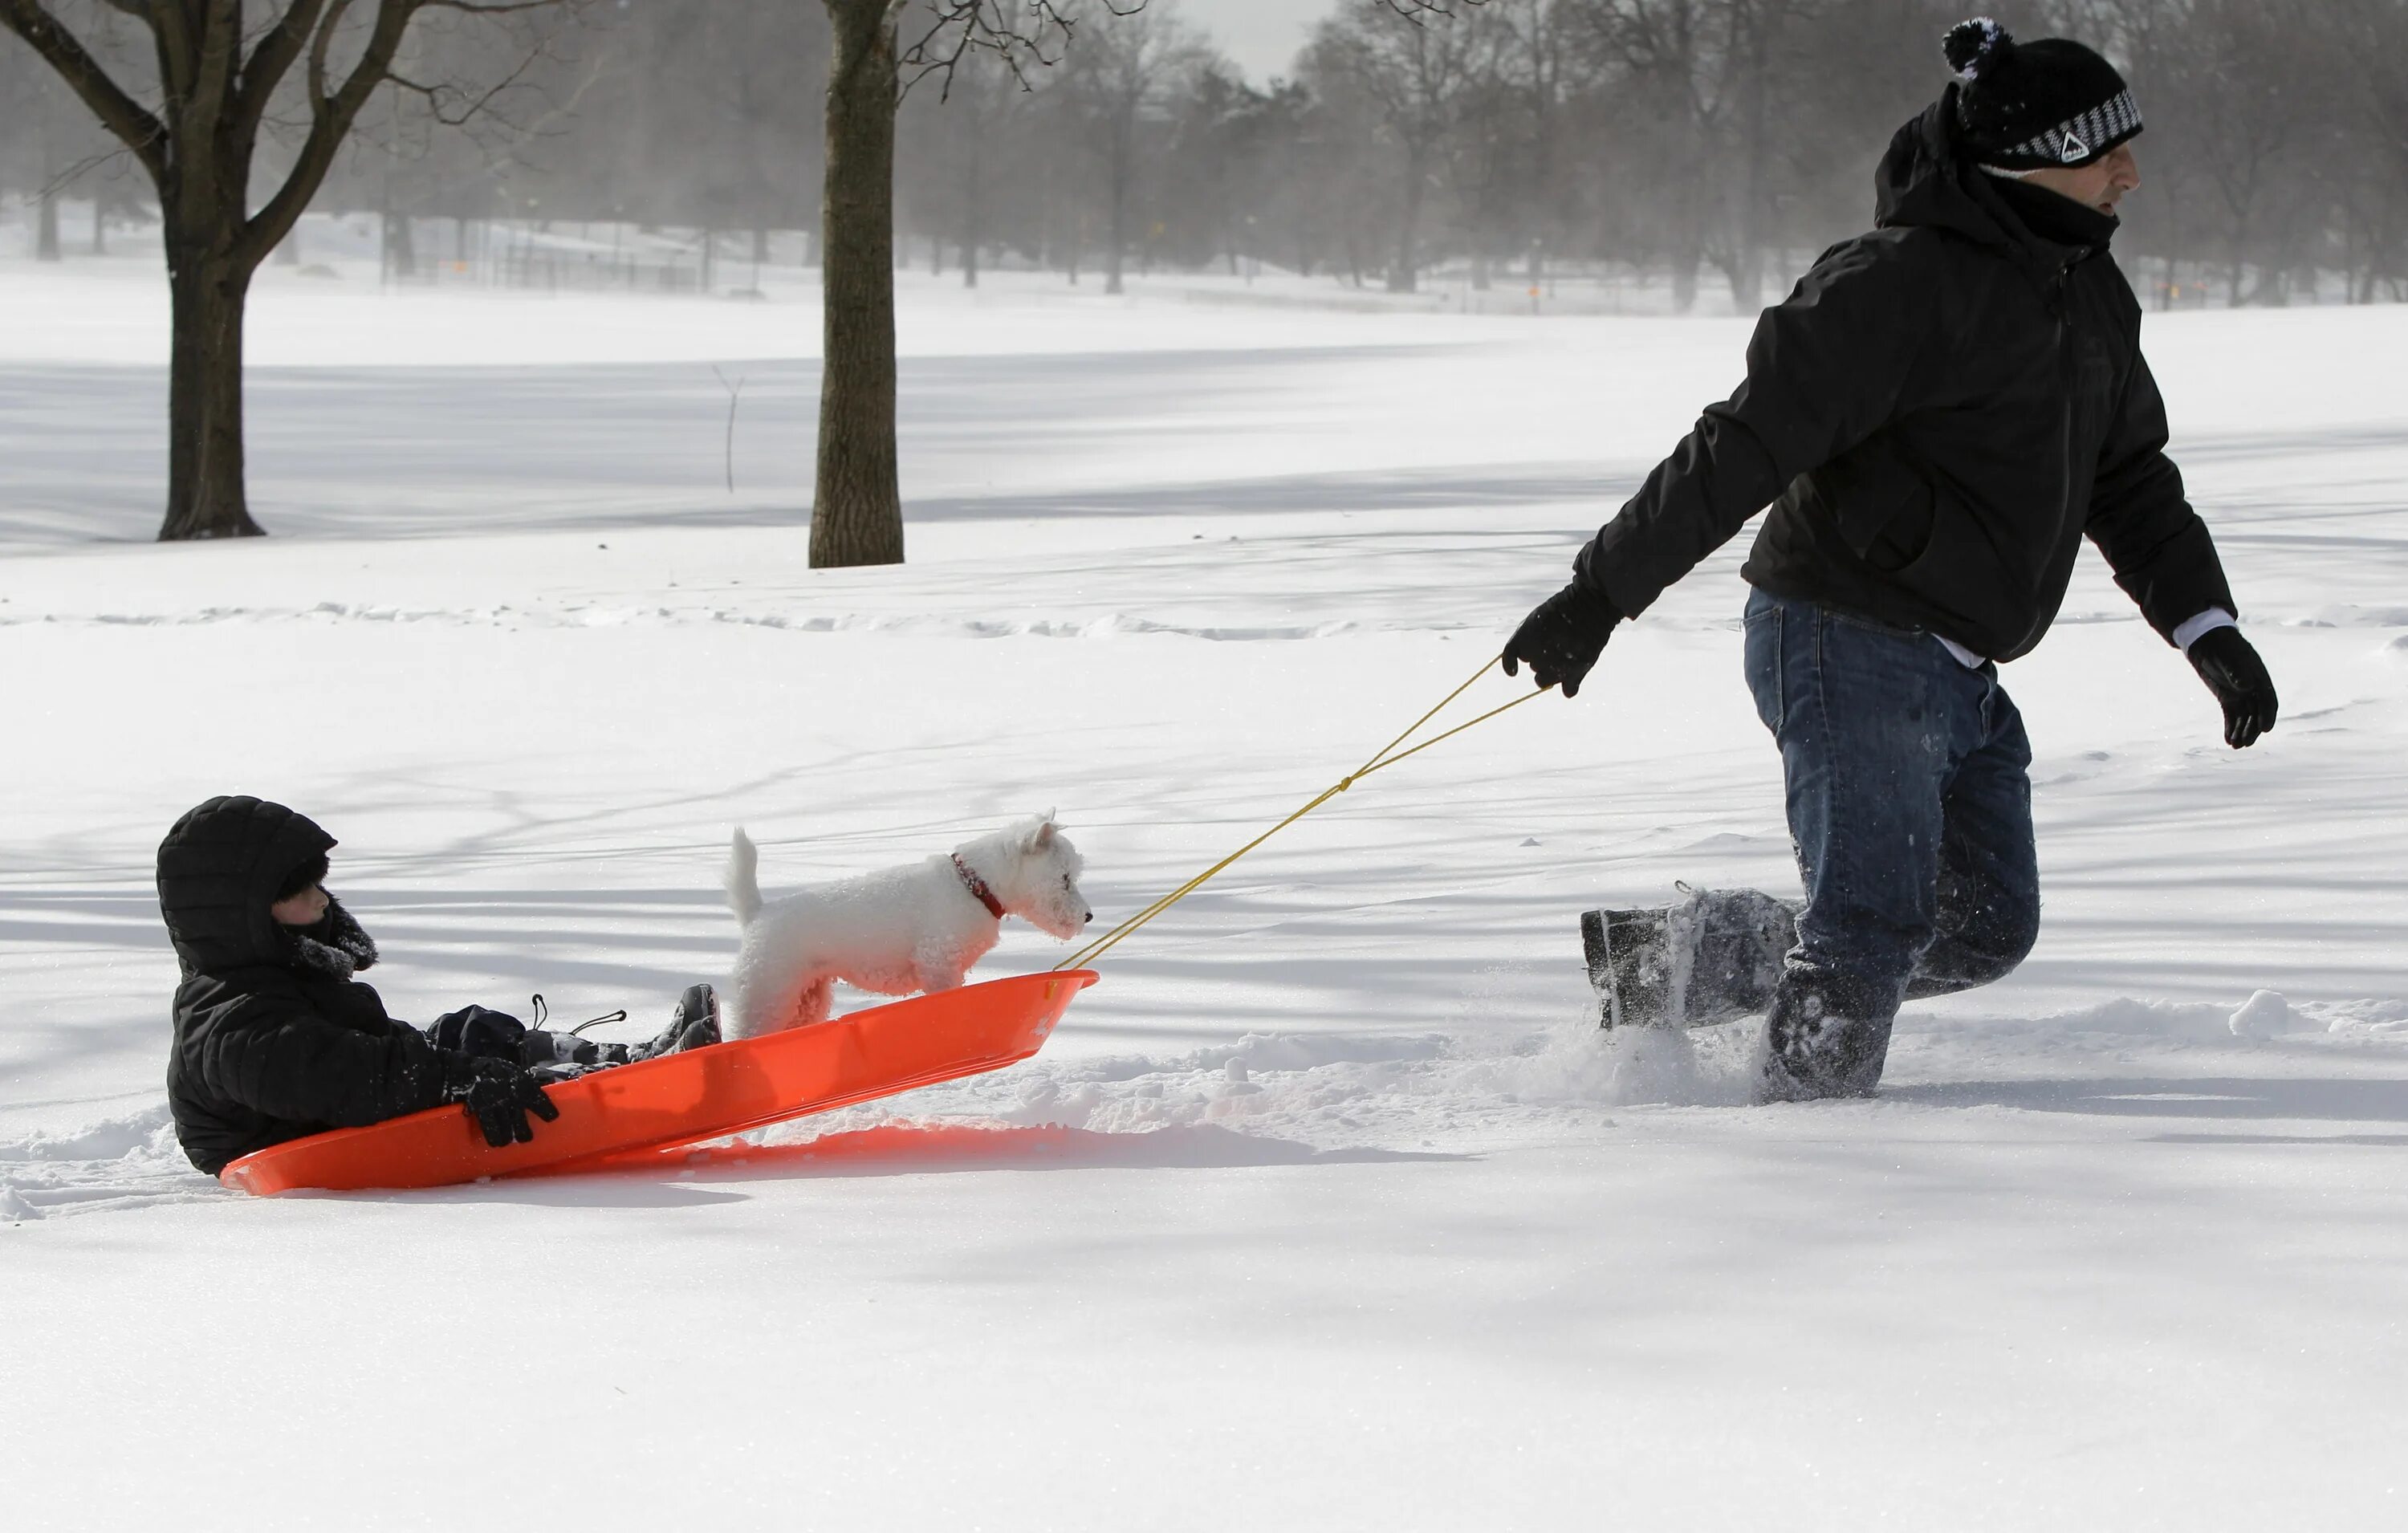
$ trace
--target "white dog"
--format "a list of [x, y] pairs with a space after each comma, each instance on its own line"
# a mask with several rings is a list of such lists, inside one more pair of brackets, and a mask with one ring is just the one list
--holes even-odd
[[739, 1039], [821, 1022], [830, 1014], [834, 981], [891, 996], [958, 988], [972, 966], [996, 944], [1002, 917], [1015, 914], [1064, 941], [1076, 938], [1093, 915], [1076, 882], [1083, 861], [1048, 813], [914, 864], [796, 890], [765, 904], [757, 881], [757, 850], [741, 828], [736, 830], [725, 877], [726, 896], [741, 928], [741, 948], [731, 980], [727, 1037]]

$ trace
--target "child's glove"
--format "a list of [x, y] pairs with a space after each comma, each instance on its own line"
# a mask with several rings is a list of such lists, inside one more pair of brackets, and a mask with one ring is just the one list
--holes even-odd
[[534, 1135], [528, 1113], [549, 1122], [558, 1119], [559, 1111], [532, 1074], [511, 1063], [496, 1059], [453, 1056], [455, 1061], [442, 1096], [445, 1102], [464, 1104], [476, 1119], [490, 1148], [503, 1148], [514, 1142], [530, 1142]]
[[529, 1030], [515, 1017], [476, 1004], [441, 1015], [425, 1030], [437, 1048], [478, 1057], [518, 1061], [521, 1043]]

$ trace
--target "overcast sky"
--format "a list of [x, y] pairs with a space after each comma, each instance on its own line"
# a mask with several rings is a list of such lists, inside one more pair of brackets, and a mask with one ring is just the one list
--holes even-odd
[[1274, 75], [1286, 76], [1312, 26], [1336, 7], [1337, 0], [1180, 0], [1181, 11], [1190, 22], [1208, 32], [1257, 85]]

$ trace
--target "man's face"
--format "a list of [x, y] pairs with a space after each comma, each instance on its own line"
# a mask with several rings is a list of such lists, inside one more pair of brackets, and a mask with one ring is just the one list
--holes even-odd
[[2112, 217], [2116, 215], [2122, 196], [2141, 186], [2141, 178], [2133, 148], [2128, 141], [2091, 164], [2077, 167], [2052, 167], [2031, 171], [2022, 178], [2031, 184], [2041, 185]]

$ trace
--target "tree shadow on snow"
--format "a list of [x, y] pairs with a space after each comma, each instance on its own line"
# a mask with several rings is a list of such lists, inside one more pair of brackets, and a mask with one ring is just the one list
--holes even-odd
[[2408, 1080], [2140, 1078], [1925, 1083], [1883, 1088], [1885, 1099], [1948, 1107], [1992, 1106], [2114, 1117], [2272, 1121], [2276, 1120], [2408, 1124]]
[[2298, 1144], [2304, 1145], [2342, 1145], [2408, 1148], [2408, 1134], [2342, 1134], [2317, 1135], [2178, 1133], [2152, 1136], [2147, 1142], [2157, 1143], [2253, 1145]]

